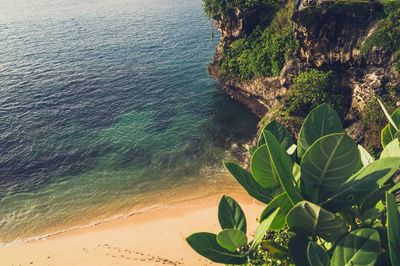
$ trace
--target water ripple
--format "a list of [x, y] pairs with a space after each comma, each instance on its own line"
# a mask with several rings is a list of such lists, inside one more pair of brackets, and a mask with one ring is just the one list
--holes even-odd
[[232, 141], [243, 141], [252, 133], [256, 120], [247, 110], [235, 104], [218, 89], [215, 83], [206, 73], [206, 67], [212, 56], [217, 39], [210, 40], [211, 31], [208, 20], [203, 14], [201, 0], [121, 0], [115, 1], [95, 0], [75, 1], [47, 0], [32, 1], [16, 0], [2, 0], [0, 11], [0, 233], [0, 242], [8, 242], [65, 229], [89, 222], [108, 218], [134, 206], [148, 202], [144, 195], [174, 188], [188, 183], [201, 182], [210, 178], [202, 175], [201, 169], [221, 166], [221, 161]]

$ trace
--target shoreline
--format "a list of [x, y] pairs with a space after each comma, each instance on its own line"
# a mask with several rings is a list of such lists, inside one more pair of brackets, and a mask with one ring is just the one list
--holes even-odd
[[[202, 173], [198, 176], [192, 178], [191, 182], [170, 187], [143, 192], [137, 195], [128, 195], [118, 200], [113, 200], [105, 203], [98, 206], [101, 211], [95, 210], [95, 207], [90, 206], [91, 209], [89, 213], [79, 216], [73, 215], [79, 219], [64, 221], [58, 219], [56, 227], [53, 220], [47, 220], [47, 217], [40, 217], [41, 226], [34, 227], [33, 233], [27, 234], [20, 234], [19, 228], [15, 228], [11, 236], [2, 231], [0, 239], [0, 248], [22, 244], [44, 239], [57, 235], [69, 232], [87, 228], [124, 219], [154, 210], [163, 209], [167, 209], [171, 207], [187, 201], [200, 200], [203, 198], [212, 196], [219, 193], [237, 193], [243, 189], [240, 186], [228, 172], [222, 168], [210, 168]], [[36, 224], [36, 220], [31, 222]]]
[[[10, 247], [31, 243], [37, 241], [41, 241], [49, 239], [57, 236], [58, 235], [66, 234], [72, 232], [86, 229], [104, 224], [114, 222], [122, 219], [126, 219], [132, 216], [138, 215], [148, 212], [146, 211], [158, 210], [163, 209], [163, 207], [158, 205], [146, 207], [145, 208], [134, 211], [125, 215], [123, 214], [116, 214], [115, 216], [105, 219], [100, 220], [86, 224], [74, 226], [65, 229], [31, 237], [22, 239], [17, 239], [13, 241], [4, 243], [0, 243], [0, 249]], [[165, 209], [169, 207], [164, 207]]]
[[[185, 238], [194, 232], [207, 231], [216, 233], [220, 231], [217, 215], [218, 202], [223, 194], [227, 194], [228, 190], [198, 198], [187, 199], [174, 203], [167, 207], [154, 208], [143, 212], [86, 227], [53, 234], [43, 239], [32, 240], [28, 242], [0, 247], [0, 260], [3, 265], [212, 265], [209, 261], [196, 254], [186, 243]], [[264, 206], [250, 197], [242, 190], [228, 192], [228, 194], [238, 200], [245, 212], [249, 226], [249, 232], [253, 232], [257, 225], [256, 219]]]

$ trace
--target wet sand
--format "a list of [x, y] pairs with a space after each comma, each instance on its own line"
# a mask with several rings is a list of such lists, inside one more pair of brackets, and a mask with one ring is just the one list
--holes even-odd
[[[196, 232], [204, 231], [216, 233], [220, 231], [217, 215], [217, 208], [219, 200], [222, 194], [193, 199], [173, 204], [167, 208], [150, 210], [143, 213], [86, 228], [76, 230], [58, 234], [42, 240], [31, 241], [27, 243], [9, 246], [0, 248], [0, 259], [1, 265], [212, 265], [210, 262], [198, 255], [186, 244], [185, 237]], [[263, 209], [263, 205], [243, 193], [234, 192], [231, 196], [238, 200], [246, 214], [250, 233], [255, 231], [257, 224], [256, 219]]]

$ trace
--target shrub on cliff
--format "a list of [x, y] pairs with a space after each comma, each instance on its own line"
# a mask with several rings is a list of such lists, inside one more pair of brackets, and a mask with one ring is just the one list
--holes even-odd
[[304, 117], [314, 108], [323, 103], [330, 103], [336, 111], [342, 116], [344, 111], [345, 98], [342, 92], [340, 91], [338, 81], [333, 71], [326, 72], [315, 70], [305, 72], [300, 73], [294, 80], [293, 84], [289, 91], [284, 105], [289, 114]]
[[363, 148], [355, 143], [344, 131], [339, 117], [329, 105], [323, 104], [313, 110], [304, 121], [296, 145], [287, 130], [277, 122], [273, 121], [265, 127], [257, 146], [251, 153], [250, 172], [235, 163], [226, 163], [225, 166], [250, 195], [261, 202], [267, 204], [259, 219], [260, 223], [253, 239], [249, 241], [247, 235], [247, 223], [245, 215], [239, 204], [232, 198], [224, 196], [221, 200], [218, 210], [218, 217], [222, 230], [219, 234], [207, 233], [195, 233], [187, 238], [189, 245], [198, 253], [217, 263], [234, 264], [271, 265], [271, 257], [276, 259], [272, 262], [282, 265], [293, 264], [302, 266], [383, 265], [400, 265], [400, 211], [394, 193], [400, 189], [400, 183], [395, 184], [393, 179], [400, 167], [400, 144], [399, 140], [400, 110], [395, 111], [392, 116], [385, 112], [389, 122], [382, 131], [382, 144], [384, 149], [379, 158], [374, 158]]
[[[364, 126], [364, 136], [365, 140], [363, 142], [366, 146], [367, 150], [376, 155], [381, 151], [380, 143], [381, 141], [379, 134], [381, 130], [385, 125], [385, 116], [380, 110], [380, 106], [376, 99], [372, 98], [367, 101], [364, 108], [365, 112], [361, 112], [361, 118], [363, 122]], [[379, 98], [385, 105], [393, 107], [389, 108], [389, 112], [393, 112], [400, 98], [400, 88], [388, 88], [380, 92]]]
[[232, 43], [232, 45], [224, 49], [223, 58], [221, 64], [221, 70], [226, 75], [232, 75], [244, 80], [250, 79], [254, 77], [265, 76], [274, 76], [278, 75], [284, 64], [287, 57], [290, 56], [297, 45], [294, 35], [293, 26], [290, 16], [293, 9], [293, 5], [289, 4], [276, 13], [270, 25], [266, 29], [257, 28], [248, 36], [239, 39]]
[[282, 2], [282, 0], [204, 0], [204, 9], [207, 15], [211, 18], [221, 15], [226, 15], [228, 10], [235, 8], [243, 10], [243, 9], [258, 8], [274, 4], [278, 2]]
[[390, 0], [381, 0], [380, 2], [384, 5], [385, 15], [383, 19], [378, 22], [378, 30], [377, 30], [365, 40], [361, 48], [362, 53], [367, 53], [374, 48], [379, 48], [390, 53], [400, 53], [400, 1]]

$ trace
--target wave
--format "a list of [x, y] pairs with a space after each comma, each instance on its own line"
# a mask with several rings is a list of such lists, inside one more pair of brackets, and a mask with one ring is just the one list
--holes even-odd
[[0, 242], [0, 246], [5, 247], [23, 244], [35, 241], [39, 241], [48, 239], [48, 238], [52, 237], [69, 232], [76, 231], [83, 229], [90, 228], [102, 224], [107, 223], [137, 215], [147, 212], [161, 209], [166, 208], [161, 205], [155, 205], [140, 209], [130, 212], [126, 214], [119, 214], [112, 217], [106, 219], [102, 219], [85, 225], [74, 226], [67, 229], [65, 229], [46, 234], [28, 238], [15, 240], [10, 242]]

